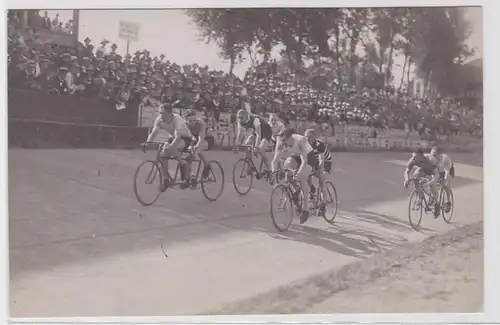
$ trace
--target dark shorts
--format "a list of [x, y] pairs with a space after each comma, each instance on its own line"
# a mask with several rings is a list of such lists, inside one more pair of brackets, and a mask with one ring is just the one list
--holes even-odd
[[[317, 153], [313, 151], [312, 151], [307, 155], [307, 159], [306, 163], [309, 165], [316, 171], [319, 166], [319, 158]], [[295, 155], [291, 157], [295, 160], [299, 167], [301, 165], [302, 161], [301, 157], [297, 155]]]
[[332, 168], [332, 161], [325, 161], [324, 164], [324, 171], [328, 173], [330, 173]]
[[272, 130], [271, 126], [267, 123], [263, 123], [261, 126], [261, 138], [270, 141], [272, 140]]

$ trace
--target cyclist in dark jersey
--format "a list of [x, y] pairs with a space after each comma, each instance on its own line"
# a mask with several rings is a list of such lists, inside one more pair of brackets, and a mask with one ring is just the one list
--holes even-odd
[[244, 144], [254, 146], [256, 152], [260, 155], [267, 170], [263, 172], [265, 176], [269, 172], [270, 168], [269, 162], [266, 153], [268, 147], [271, 142], [272, 136], [272, 130], [270, 125], [263, 118], [249, 114], [245, 109], [240, 109], [237, 114], [238, 126], [235, 147], [236, 143], [240, 143], [242, 134], [244, 129], [252, 129], [254, 132], [246, 139]]
[[429, 184], [428, 184], [434, 196], [435, 201], [434, 203], [435, 205], [434, 216], [436, 219], [439, 215], [440, 208], [440, 204], [438, 201], [438, 191], [436, 185], [439, 180], [439, 172], [436, 160], [432, 156], [428, 155], [424, 155], [423, 151], [420, 147], [414, 151], [412, 156], [408, 162], [407, 167], [404, 174], [404, 186], [408, 187], [409, 183], [410, 173], [415, 167], [416, 169], [412, 177], [419, 178], [426, 178], [430, 179]]
[[208, 162], [203, 152], [208, 149], [208, 144], [205, 139], [206, 131], [206, 124], [202, 117], [198, 117], [195, 110], [189, 108], [186, 112], [186, 123], [192, 135], [193, 139], [191, 143], [189, 148], [184, 149], [191, 149], [192, 153], [186, 160], [187, 163], [186, 174], [190, 176], [191, 170], [191, 163], [197, 154], [204, 164], [204, 167], [202, 176], [203, 178], [208, 176]]

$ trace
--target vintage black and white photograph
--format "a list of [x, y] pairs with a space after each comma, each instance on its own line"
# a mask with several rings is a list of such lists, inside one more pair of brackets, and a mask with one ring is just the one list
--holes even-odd
[[373, 313], [481, 313], [484, 307], [483, 186], [483, 7], [364, 7], [348, 8], [253, 7], [168, 9], [47, 9], [39, 8], [7, 10], [8, 209], [9, 253], [9, 310], [11, 318], [103, 317]]

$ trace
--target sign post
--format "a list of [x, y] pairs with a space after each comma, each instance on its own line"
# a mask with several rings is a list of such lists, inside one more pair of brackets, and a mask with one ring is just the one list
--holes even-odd
[[[126, 45], [125, 68], [126, 72], [128, 69], [129, 60], [127, 58], [129, 51], [130, 41], [137, 41], [139, 38], [139, 31], [140, 27], [136, 22], [119, 21], [119, 39], [126, 39]], [[142, 106], [138, 110], [137, 125], [140, 126], [141, 124]]]

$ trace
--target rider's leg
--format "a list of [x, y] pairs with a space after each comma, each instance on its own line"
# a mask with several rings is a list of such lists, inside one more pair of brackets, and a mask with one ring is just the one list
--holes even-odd
[[265, 139], [262, 139], [260, 143], [258, 148], [258, 152], [262, 159], [263, 163], [266, 168], [267, 171], [271, 170], [270, 169], [269, 158], [268, 160], [267, 153], [267, 149], [269, 146], [269, 140]]
[[[255, 142], [255, 135], [253, 134], [249, 136], [245, 139], [244, 146], [253, 146]], [[250, 151], [247, 151], [246, 156], [247, 154], [247, 158], [251, 158], [251, 154]]]
[[204, 153], [202, 153], [208, 149], [208, 143], [204, 140], [203, 140], [195, 151], [195, 152], [203, 163], [202, 178], [204, 178], [208, 177], [209, 171], [209, 166], [208, 161]]
[[429, 186], [434, 197], [435, 203], [435, 207], [434, 205], [435, 210], [434, 213], [435, 217], [439, 216], [440, 204], [439, 199], [439, 195], [438, 191], [437, 184], [439, 180], [439, 174], [440, 173], [436, 172], [432, 175], [432, 177], [429, 183]]
[[303, 208], [302, 206], [303, 214], [301, 220], [302, 223], [306, 221], [309, 215], [309, 195], [310, 191], [308, 183], [308, 177], [312, 171], [312, 170], [311, 166], [307, 164], [304, 168], [301, 173], [297, 175], [299, 181], [303, 192]]
[[186, 174], [185, 170], [186, 162], [182, 159], [181, 155], [182, 149], [186, 147], [187, 142], [186, 144], [185, 140], [181, 139], [177, 145], [170, 145], [168, 148], [164, 149], [165, 154], [168, 156], [174, 157], [177, 161], [179, 165], [179, 169], [181, 174], [181, 180], [185, 182], [187, 178], [186, 179]]

